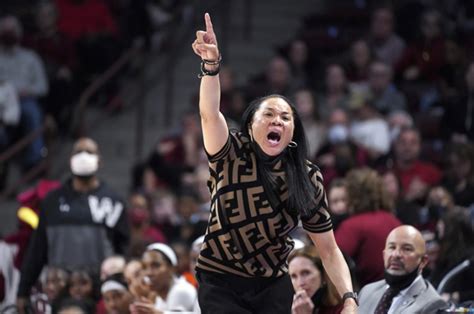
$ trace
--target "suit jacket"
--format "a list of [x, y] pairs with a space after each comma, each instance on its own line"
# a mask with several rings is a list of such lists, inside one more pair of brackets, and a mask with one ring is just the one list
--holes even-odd
[[[432, 314], [437, 312], [437, 310], [447, 308], [447, 305], [433, 287], [427, 280], [423, 279], [415, 282], [406, 293], [399, 307], [395, 309], [394, 314], [411, 314], [420, 313]], [[370, 314], [374, 313], [377, 305], [386, 289], [387, 284], [384, 279], [364, 286], [359, 295], [359, 313]]]

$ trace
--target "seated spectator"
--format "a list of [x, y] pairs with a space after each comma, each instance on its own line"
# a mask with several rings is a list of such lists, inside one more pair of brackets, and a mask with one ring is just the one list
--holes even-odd
[[[191, 272], [195, 279], [196, 271], [195, 267], [196, 267], [197, 260], [200, 253], [201, 248], [204, 241], [204, 235], [203, 235], [201, 236], [200, 236], [194, 240], [191, 246], [190, 253], [190, 259], [189, 267]], [[197, 284], [198, 286], [197, 280], [195, 280], [195, 286], [197, 289]]]
[[467, 140], [474, 141], [474, 109], [473, 111], [474, 103], [474, 62], [470, 62], [465, 71], [465, 79], [462, 88], [462, 92], [459, 98], [445, 103], [444, 108], [444, 113], [442, 119], [443, 138], [450, 140], [465, 141]]
[[58, 309], [59, 304], [68, 296], [69, 274], [65, 270], [58, 268], [48, 267], [46, 273], [45, 285], [43, 290], [47, 297], [48, 302], [51, 307], [52, 313], [56, 313]]
[[382, 253], [384, 246], [384, 240], [392, 229], [402, 224], [392, 213], [393, 204], [390, 203], [385, 189], [379, 176], [375, 171], [368, 168], [351, 170], [346, 177], [349, 204], [350, 216], [341, 223], [335, 234], [336, 240], [342, 252], [351, 257], [354, 261], [356, 265], [356, 276], [357, 280], [362, 286], [366, 284], [383, 278], [384, 269], [383, 264]]
[[[20, 127], [20, 135], [26, 135], [41, 127], [43, 120], [41, 109], [37, 98], [44, 96], [48, 91], [48, 82], [45, 73], [44, 65], [39, 57], [31, 50], [24, 48], [20, 45], [23, 31], [19, 20], [13, 16], [7, 16], [0, 19], [0, 66], [3, 78], [11, 83], [15, 88], [19, 96], [21, 112]], [[43, 136], [39, 135], [28, 147], [22, 162], [22, 166], [26, 170], [34, 166], [40, 162], [44, 156], [44, 145]]]
[[85, 67], [89, 73], [96, 73], [104, 71], [115, 59], [119, 50], [117, 46], [116, 38], [118, 34], [118, 28], [115, 20], [108, 7], [102, 1], [90, 0], [54, 0], [59, 13], [58, 26], [60, 32], [66, 35], [68, 39], [77, 44], [78, 51], [78, 55], [81, 67]]
[[322, 262], [313, 246], [308, 246], [293, 251], [288, 258], [288, 270], [295, 292], [293, 300], [292, 311], [293, 314], [304, 314], [319, 313], [317, 314], [339, 313], [342, 309], [341, 299], [335, 287], [329, 279], [324, 269]]
[[428, 258], [426, 254], [425, 242], [421, 234], [416, 228], [407, 225], [403, 225], [396, 228], [388, 235], [383, 253], [384, 265], [385, 270], [384, 275], [384, 279], [367, 285], [363, 287], [360, 293], [359, 313], [392, 313], [396, 310], [397, 313], [435, 313], [439, 310], [448, 308], [446, 304], [430, 283], [421, 276], [421, 272], [428, 262]]
[[445, 41], [443, 36], [442, 21], [442, 16], [438, 11], [431, 9], [427, 9], [422, 15], [419, 27], [419, 36], [413, 43], [406, 48], [400, 59], [395, 66], [396, 72], [401, 74], [404, 80], [411, 83], [419, 81], [430, 82], [434, 82], [440, 77], [440, 69], [444, 62], [444, 47]]
[[80, 270], [74, 270], [71, 274], [69, 280], [69, 294], [71, 298], [78, 300], [82, 300], [88, 303], [95, 303], [98, 296], [96, 289], [96, 279], [88, 271]]
[[350, 127], [350, 136], [353, 142], [365, 150], [369, 158], [369, 162], [375, 163], [380, 158], [386, 155], [390, 149], [390, 141], [388, 124], [377, 111], [374, 107], [373, 100], [369, 94], [356, 92], [352, 94], [350, 102], [351, 113], [354, 115]]
[[122, 273], [116, 273], [106, 278], [103, 282], [101, 286], [101, 294], [104, 301], [107, 314], [126, 314], [130, 313], [130, 306], [133, 301], [133, 295], [129, 292], [127, 283], [125, 281]]
[[369, 43], [376, 59], [390, 66], [395, 64], [401, 56], [405, 48], [405, 41], [394, 32], [394, 15], [392, 10], [387, 7], [382, 7], [375, 10], [372, 15]]
[[402, 190], [402, 196], [407, 202], [421, 201], [425, 198], [429, 188], [439, 183], [441, 179], [441, 172], [434, 164], [420, 160], [421, 144], [421, 137], [419, 131], [414, 128], [405, 128], [401, 130], [399, 135], [393, 146], [394, 150], [394, 171], [400, 181]]
[[414, 126], [414, 123], [413, 118], [408, 112], [404, 111], [400, 111], [396, 110], [397, 111], [393, 111], [387, 115], [386, 119], [389, 125], [391, 144], [395, 141], [399, 134], [401, 129], [405, 128], [409, 128]]
[[438, 224], [438, 235], [440, 239], [440, 249], [434, 270], [430, 276], [430, 281], [435, 287], [439, 288], [441, 282], [448, 272], [466, 260], [471, 260], [470, 265], [462, 272], [458, 273], [455, 277], [448, 281], [442, 289], [442, 295], [445, 300], [454, 302], [455, 304], [474, 299], [474, 283], [471, 278], [474, 278], [474, 265], [472, 261], [474, 257], [474, 245], [472, 241], [474, 234], [473, 222], [468, 210], [463, 208], [455, 208], [445, 214]]
[[323, 93], [318, 98], [318, 116], [324, 121], [328, 121], [330, 113], [336, 109], [341, 109], [345, 110], [348, 109], [349, 94], [348, 85], [344, 69], [339, 64], [332, 64], [326, 67], [325, 85]]
[[[8, 82], [4, 72], [0, 68], [0, 151], [6, 151], [7, 147], [12, 143], [15, 133], [15, 129], [19, 124], [21, 111], [17, 93], [13, 85]], [[5, 186], [7, 180], [8, 168], [7, 162], [2, 162], [0, 165], [0, 191], [2, 191]]]
[[39, 3], [36, 9], [35, 24], [35, 31], [30, 35], [25, 37], [24, 41], [26, 46], [36, 51], [43, 60], [50, 87], [48, 94], [42, 98], [42, 103], [45, 113], [51, 115], [62, 132], [68, 132], [69, 123], [72, 116], [74, 102], [76, 102], [78, 97], [77, 79], [76, 74], [78, 72], [77, 65], [77, 58], [74, 43], [63, 33], [59, 31], [57, 23], [59, 17], [57, 8], [53, 2], [46, 1]]
[[346, 67], [347, 79], [351, 83], [356, 87], [362, 86], [363, 88], [366, 84], [368, 79], [369, 69], [370, 63], [372, 62], [373, 58], [372, 52], [368, 44], [365, 40], [356, 40], [351, 44], [350, 58], [348, 63]]
[[294, 83], [293, 83], [296, 88], [310, 88], [310, 89], [315, 87], [315, 71], [314, 64], [311, 59], [310, 52], [308, 46], [306, 42], [300, 39], [295, 39], [290, 42], [287, 53], [287, 56], [291, 71]]
[[309, 89], [299, 89], [294, 95], [295, 106], [299, 114], [304, 127], [308, 143], [308, 155], [310, 158], [314, 158], [321, 147], [326, 136], [326, 128], [322, 121], [319, 119], [318, 108], [314, 95]]
[[146, 300], [139, 300], [134, 302], [131, 306], [131, 311], [133, 314], [144, 313], [152, 313], [153, 309], [160, 311], [185, 311], [192, 312], [197, 305], [197, 293], [195, 288], [183, 278], [176, 277], [176, 267], [178, 264], [176, 253], [168, 246], [161, 243], [155, 243], [148, 246], [142, 258], [144, 273], [148, 278], [150, 287], [157, 295], [154, 303]]
[[328, 191], [328, 200], [329, 210], [331, 214], [331, 218], [333, 226], [333, 230], [336, 231], [341, 223], [347, 218], [349, 217], [349, 211], [348, 202], [349, 204], [348, 196], [347, 185], [344, 179], [335, 179], [330, 183]]
[[406, 101], [404, 95], [398, 91], [392, 81], [393, 72], [390, 66], [384, 63], [375, 61], [370, 65], [369, 76], [369, 92], [373, 98], [372, 102], [375, 109], [384, 116], [394, 111], [406, 110]]
[[150, 288], [149, 277], [145, 276], [143, 270], [143, 266], [140, 260], [133, 259], [126, 264], [124, 271], [124, 277], [127, 283], [129, 290], [133, 296], [135, 300], [140, 300], [144, 299], [148, 300], [153, 303], [155, 301], [156, 295]]
[[[233, 126], [237, 128], [241, 118], [246, 106], [244, 95], [240, 88], [237, 87], [235, 81], [235, 73], [231, 68], [226, 66], [222, 66], [220, 70], [219, 76], [221, 89], [221, 98], [220, 107], [222, 112], [230, 124], [230, 126]], [[198, 102], [198, 97], [196, 97], [196, 102]]]
[[120, 255], [114, 255], [108, 257], [104, 259], [101, 265], [100, 275], [100, 279], [102, 282], [106, 278], [114, 274], [121, 273], [123, 273], [125, 266], [126, 262], [124, 257]]
[[443, 180], [443, 185], [452, 195], [455, 204], [460, 206], [471, 207], [474, 203], [474, 145], [470, 142], [465, 143], [452, 143], [447, 150], [447, 166], [444, 173], [445, 177]]
[[152, 224], [150, 209], [148, 198], [144, 195], [140, 193], [135, 193], [130, 196], [129, 200], [130, 208], [129, 214], [130, 226], [130, 230], [132, 242], [138, 242], [142, 241], [147, 244], [158, 242], [167, 242], [167, 239], [161, 230]]
[[82, 300], [78, 300], [71, 298], [64, 300], [61, 304], [57, 313], [60, 314], [88, 314], [93, 313], [92, 307], [89, 303], [85, 302]]
[[274, 56], [267, 65], [264, 73], [249, 81], [247, 85], [246, 98], [246, 102], [249, 103], [253, 100], [267, 95], [274, 94], [285, 95], [283, 96], [289, 97], [294, 90], [295, 86], [293, 87], [290, 67], [287, 61], [282, 56]]
[[458, 101], [463, 94], [465, 85], [465, 73], [468, 66], [468, 57], [467, 59], [468, 52], [465, 46], [464, 46], [466, 38], [456, 33], [455, 34], [447, 38], [445, 44], [445, 62], [440, 70], [441, 74], [440, 79], [440, 100], [444, 103], [451, 103]]

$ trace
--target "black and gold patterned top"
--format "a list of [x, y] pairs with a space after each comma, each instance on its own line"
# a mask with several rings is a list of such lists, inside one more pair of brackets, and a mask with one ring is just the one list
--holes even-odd
[[322, 177], [318, 167], [308, 161], [308, 173], [317, 191], [316, 199], [318, 206], [310, 217], [302, 217], [286, 208], [288, 193], [285, 177], [283, 161], [278, 159], [271, 168], [271, 174], [275, 176], [277, 203], [272, 207], [258, 174], [256, 154], [248, 138], [240, 133], [231, 132], [225, 145], [216, 155], [208, 156], [210, 175], [208, 184], [211, 194], [211, 205], [209, 222], [203, 245], [196, 266], [198, 270], [238, 275], [244, 277], [278, 277], [288, 272], [287, 258], [294, 245], [289, 233], [297, 226], [300, 218], [305, 230], [316, 233], [330, 231], [332, 227], [330, 216], [327, 210], [327, 201], [322, 182]]

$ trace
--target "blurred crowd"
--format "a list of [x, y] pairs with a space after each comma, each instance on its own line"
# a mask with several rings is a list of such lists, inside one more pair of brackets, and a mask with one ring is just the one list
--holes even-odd
[[[344, 1], [336, 7], [327, 4], [324, 12], [307, 16], [292, 40], [279, 46], [263, 72], [238, 87], [235, 70], [224, 65], [220, 73], [222, 93], [221, 108], [230, 126], [237, 127], [242, 113], [251, 99], [270, 94], [283, 94], [293, 101], [303, 120], [310, 148], [310, 160], [319, 166], [323, 174], [337, 242], [351, 266], [355, 286], [359, 288], [383, 278], [385, 241], [393, 229], [406, 223], [421, 231], [430, 259], [422, 273], [436, 289], [449, 271], [463, 262], [474, 258], [474, 50], [474, 4], [469, 1], [393, 1], [390, 7], [364, 1]], [[78, 307], [85, 313], [112, 313], [120, 304], [125, 308], [156, 306], [164, 310], [174, 308], [168, 294], [177, 284], [189, 298], [178, 302], [184, 311], [195, 311], [195, 282], [192, 264], [207, 226], [209, 202], [207, 157], [203, 148], [195, 96], [179, 126], [158, 140], [146, 160], [133, 166], [131, 189], [122, 211], [114, 211], [116, 205], [98, 206], [100, 219], [90, 224], [96, 224], [121, 214], [128, 225], [124, 235], [128, 245], [112, 247], [106, 260], [95, 261], [93, 269], [47, 267], [39, 278], [28, 278], [33, 288], [29, 301], [38, 313], [55, 312], [64, 307]], [[121, 20], [128, 18], [126, 12], [140, 1], [57, 0], [39, 3], [32, 33], [25, 33], [17, 17], [7, 16], [0, 20], [0, 101], [0, 145], [6, 145], [15, 132], [33, 130], [41, 124], [42, 112], [53, 116], [59, 126], [66, 125], [79, 84], [106, 67], [127, 40], [136, 36], [128, 34], [117, 41], [117, 33], [125, 34]], [[38, 220], [52, 196], [46, 194], [60, 185], [76, 190], [74, 183], [42, 181], [35, 188], [20, 195], [19, 232], [4, 238], [5, 246], [0, 252], [17, 272], [7, 279], [4, 265], [0, 286], [15, 287], [20, 282], [19, 273], [32, 234], [38, 233]], [[474, 299], [474, 268], [472, 264], [467, 270], [443, 286], [442, 297], [455, 305]], [[173, 1], [144, 1], [155, 19], [152, 25], [133, 24], [127, 31], [151, 34], [177, 9]], [[99, 156], [98, 151], [83, 149], [71, 153], [71, 170], [75, 178], [95, 176], [98, 166], [90, 155]], [[43, 145], [38, 138], [23, 164], [28, 167], [41, 159]], [[99, 24], [90, 21], [91, 29], [76, 27], [95, 14], [78, 15], [81, 4], [96, 13]], [[96, 166], [72, 168], [73, 158], [84, 151], [83, 163]], [[97, 195], [97, 186], [86, 187], [79, 195]], [[0, 295], [6, 303], [16, 299], [4, 289]], [[66, 196], [50, 206], [68, 211], [62, 202], [71, 195]], [[309, 246], [304, 232], [296, 232], [293, 236]], [[151, 45], [160, 38], [148, 36]], [[107, 235], [116, 226], [106, 225]], [[338, 302], [333, 290], [332, 303]], [[152, 4], [161, 9], [150, 10]]]

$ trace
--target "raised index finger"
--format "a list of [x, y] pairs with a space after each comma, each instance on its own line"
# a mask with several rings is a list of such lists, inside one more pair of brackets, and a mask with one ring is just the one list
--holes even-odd
[[208, 34], [212, 34], [214, 33], [213, 28], [212, 22], [209, 13], [205, 13], [205, 17], [206, 31]]

